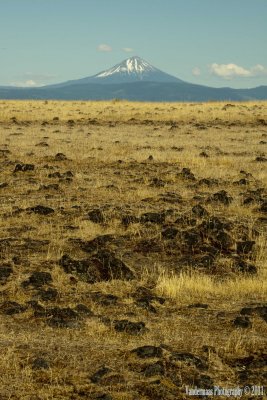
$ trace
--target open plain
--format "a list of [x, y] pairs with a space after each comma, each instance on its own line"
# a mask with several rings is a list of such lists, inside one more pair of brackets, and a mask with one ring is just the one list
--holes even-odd
[[[189, 399], [188, 389], [196, 387], [202, 389], [249, 387], [251, 398], [264, 399], [266, 394], [267, 364], [267, 252], [266, 248], [267, 194], [267, 103], [139, 103], [114, 100], [107, 102], [0, 101], [0, 385], [0, 400], [31, 400], [99, 399], [106, 400], [166, 400]], [[258, 386], [257, 397], [252, 394], [253, 386]]]

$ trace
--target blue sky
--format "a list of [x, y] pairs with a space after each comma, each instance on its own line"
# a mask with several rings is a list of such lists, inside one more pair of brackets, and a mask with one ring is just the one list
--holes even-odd
[[108, 68], [133, 55], [138, 55], [148, 61], [156, 67], [189, 82], [219, 87], [228, 86], [241, 88], [267, 85], [267, 0], [0, 0], [0, 85], [18, 85], [31, 86], [47, 84], [89, 76]]

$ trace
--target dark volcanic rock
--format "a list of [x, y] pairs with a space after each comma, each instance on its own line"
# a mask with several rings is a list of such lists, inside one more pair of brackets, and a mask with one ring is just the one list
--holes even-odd
[[236, 243], [237, 253], [240, 254], [247, 254], [251, 252], [255, 244], [255, 241], [240, 241]]
[[76, 238], [73, 242], [78, 244], [80, 248], [81, 249], [86, 252], [91, 253], [100, 250], [108, 244], [112, 242], [114, 240], [114, 236], [110, 234], [105, 234], [107, 235], [102, 235], [98, 236], [94, 239], [89, 241], [85, 241], [78, 239], [77, 241]]
[[98, 252], [92, 260], [96, 262], [96, 263], [100, 262], [100, 267], [102, 271], [102, 280], [120, 279], [125, 280], [131, 280], [135, 278], [133, 271], [122, 261], [114, 256], [111, 252], [103, 250]]
[[162, 187], [166, 186], [166, 182], [165, 182], [161, 179], [156, 177], [154, 178], [153, 178], [149, 186], [152, 187]]
[[195, 206], [192, 209], [192, 213], [194, 214], [198, 217], [203, 217], [208, 216], [208, 212], [207, 211], [204, 207], [199, 204]]
[[53, 288], [48, 288], [47, 290], [43, 289], [40, 289], [38, 292], [38, 297], [43, 301], [53, 301], [57, 299], [59, 295], [57, 290]]
[[215, 193], [208, 198], [209, 201], [219, 202], [225, 205], [229, 205], [232, 201], [234, 199], [230, 196], [228, 194], [225, 190], [221, 190], [221, 191]]
[[7, 279], [13, 272], [13, 270], [10, 264], [7, 263], [5, 264], [0, 265], [0, 283], [4, 283]]
[[164, 375], [165, 373], [165, 369], [163, 363], [160, 361], [150, 364], [142, 368], [142, 373], [147, 377], [149, 377], [157, 375]]
[[186, 179], [190, 180], [195, 181], [196, 179], [194, 175], [189, 168], [183, 168], [181, 173], [177, 175], [179, 175], [183, 177], [185, 179]]
[[119, 298], [117, 296], [110, 294], [106, 294], [99, 292], [95, 292], [91, 294], [91, 298], [96, 302], [101, 305], [106, 306], [115, 305], [117, 302]]
[[220, 232], [217, 232], [212, 241], [213, 241], [213, 244], [221, 250], [228, 250], [233, 246], [234, 242], [232, 238], [228, 233], [223, 231], [218, 231]]
[[128, 280], [134, 279], [135, 275], [134, 274], [129, 267], [107, 250], [100, 250], [92, 257], [88, 259], [82, 260], [76, 260], [72, 259], [67, 255], [63, 255], [59, 263], [62, 266], [66, 273], [73, 273], [77, 274], [84, 280], [89, 283], [93, 283], [101, 281], [108, 281], [113, 279], [117, 279]]
[[65, 154], [61, 153], [57, 153], [55, 156], [55, 161], [61, 161], [68, 160]]
[[115, 320], [114, 323], [114, 329], [118, 332], [124, 332], [128, 334], [135, 335], [143, 334], [143, 333], [148, 330], [145, 327], [145, 323], [143, 322], [132, 322], [126, 319], [124, 320]]
[[200, 232], [196, 229], [191, 229], [191, 230], [184, 232], [183, 235], [184, 240], [189, 247], [193, 247], [203, 242], [201, 241], [203, 240]]
[[132, 350], [131, 352], [136, 354], [138, 357], [143, 358], [148, 358], [155, 357], [157, 358], [162, 357], [163, 353], [162, 348], [160, 347], [153, 346], [149, 345], [145, 345]]
[[36, 370], [49, 369], [50, 367], [49, 362], [43, 358], [37, 358], [33, 361], [32, 365], [32, 369]]
[[177, 194], [179, 193], [171, 192], [167, 192], [159, 195], [159, 199], [164, 202], [167, 202], [173, 204], [179, 204], [183, 202], [181, 195]]
[[14, 173], [22, 171], [21, 172], [33, 171], [35, 167], [33, 164], [26, 164], [20, 163], [22, 164], [16, 164], [14, 171]]
[[173, 352], [170, 359], [172, 360], [170, 361], [182, 361], [195, 366], [200, 369], [206, 369], [207, 367], [206, 363], [199, 358], [199, 357], [194, 355], [190, 353], [185, 353]]
[[54, 209], [41, 205], [37, 205], [37, 206], [26, 208], [26, 211], [28, 211], [36, 213], [42, 215], [48, 215], [54, 213]]
[[151, 223], [162, 224], [165, 220], [166, 215], [165, 214], [164, 212], [159, 213], [155, 212], [149, 212], [142, 214], [140, 219], [141, 223], [145, 223], [149, 222]]
[[8, 183], [4, 182], [0, 183], [0, 189], [2, 189], [6, 187], [8, 187]]
[[91, 376], [90, 379], [93, 383], [99, 383], [102, 378], [103, 377], [110, 372], [111, 372], [111, 369], [107, 367], [104, 366], [102, 367]]
[[77, 306], [76, 304], [75, 310], [76, 312], [85, 317], [85, 316], [89, 317], [90, 316], [94, 316], [94, 314], [88, 307], [83, 304], [78, 304]]
[[257, 267], [252, 264], [242, 259], [237, 257], [238, 258], [234, 259], [234, 265], [237, 270], [243, 273], [252, 274], [256, 274], [257, 272]]
[[252, 326], [252, 324], [248, 316], [238, 316], [234, 319], [233, 324], [234, 326], [238, 328], [251, 328]]
[[256, 157], [255, 161], [258, 162], [267, 162], [267, 158], [264, 156], [259, 156], [257, 157]]
[[212, 186], [218, 185], [219, 183], [220, 182], [216, 179], [203, 178], [199, 180], [199, 184], [201, 185], [205, 185], [209, 187]]
[[12, 315], [24, 312], [27, 308], [28, 307], [19, 304], [19, 303], [11, 301], [6, 301], [0, 305], [0, 312], [7, 315]]
[[261, 306], [249, 307], [245, 307], [240, 310], [240, 314], [243, 315], [259, 315], [266, 323], [267, 321], [267, 305], [259, 305]]
[[122, 215], [121, 221], [124, 226], [128, 226], [133, 223], [138, 223], [140, 221], [138, 217], [131, 215], [124, 215], [123, 217]]
[[169, 227], [168, 227], [162, 231], [162, 237], [165, 239], [173, 239], [177, 236], [178, 232], [179, 232], [177, 228], [171, 226]]
[[138, 287], [133, 295], [133, 296], [136, 300], [135, 299], [135, 304], [139, 307], [143, 308], [148, 311], [151, 312], [155, 313], [157, 312], [155, 307], [150, 303], [152, 302], [156, 302], [160, 304], [164, 304], [165, 303], [165, 299], [156, 295], [153, 294], [148, 288], [140, 286], [141, 287]]
[[89, 212], [88, 211], [87, 217], [89, 220], [95, 223], [103, 223], [104, 221], [104, 217], [103, 213], [100, 209], [96, 209]]
[[260, 207], [259, 210], [261, 212], [267, 213], [267, 201], [264, 201]]
[[37, 271], [33, 273], [32, 274], [27, 281], [23, 282], [23, 286], [26, 287], [30, 285], [31, 285], [36, 288], [38, 288], [44, 285], [49, 284], [52, 282], [52, 277], [50, 273], [41, 271]]
[[195, 382], [198, 386], [199, 387], [206, 389], [213, 389], [214, 385], [214, 382], [212, 378], [208, 375], [201, 374], [196, 380], [196, 382]]
[[80, 315], [75, 311], [68, 307], [66, 308], [62, 308], [56, 307], [54, 308], [46, 311], [47, 322], [49, 326], [53, 327], [64, 328], [77, 328], [81, 327], [81, 324], [79, 320], [80, 319]]
[[187, 307], [190, 308], [197, 308], [206, 309], [208, 308], [208, 304], [200, 303], [193, 303], [195, 304], [191, 304]]
[[210, 217], [210, 218], [202, 222], [202, 223], [200, 226], [201, 230], [206, 233], [212, 232], [219, 232], [223, 230], [230, 230], [231, 228], [231, 224], [226, 222], [221, 221], [218, 217]]

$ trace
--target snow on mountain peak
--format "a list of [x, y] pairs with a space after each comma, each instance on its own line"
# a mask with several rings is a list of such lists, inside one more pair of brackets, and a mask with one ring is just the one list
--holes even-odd
[[129, 74], [127, 75], [134, 74], [139, 74], [141, 75], [152, 71], [156, 71], [156, 68], [155, 68], [150, 64], [146, 61], [137, 56], [134, 56], [123, 61], [119, 64], [116, 65], [110, 69], [102, 72], [95, 76], [95, 78], [102, 78], [110, 76], [116, 74], [124, 74], [122, 75]]

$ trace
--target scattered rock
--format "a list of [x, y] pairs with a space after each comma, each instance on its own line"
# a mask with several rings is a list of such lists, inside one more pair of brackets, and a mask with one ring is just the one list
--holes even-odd
[[156, 187], [158, 188], [166, 186], [166, 182], [165, 182], [161, 179], [156, 177], [154, 178], [153, 178], [149, 186], [152, 187]]
[[114, 240], [114, 236], [110, 234], [105, 234], [107, 235], [102, 235], [98, 236], [94, 239], [89, 241], [85, 241], [78, 239], [77, 239], [71, 241], [78, 244], [80, 249], [86, 252], [90, 253], [95, 252], [104, 248], [105, 248], [106, 245], [110, 243]]
[[37, 214], [44, 215], [48, 215], [54, 213], [54, 209], [41, 205], [37, 205], [37, 206], [26, 208], [26, 211], [33, 212]]
[[223, 230], [229, 230], [231, 229], [231, 225], [230, 223], [221, 221], [218, 217], [210, 217], [210, 218], [202, 222], [201, 226], [200, 224], [200, 229], [204, 232], [209, 233], [210, 231], [213, 232], [219, 232]]
[[115, 305], [117, 302], [119, 298], [117, 296], [110, 294], [106, 294], [99, 292], [95, 292], [91, 294], [91, 298], [96, 302], [101, 305], [106, 306]]
[[58, 298], [59, 294], [57, 290], [53, 288], [48, 288], [47, 290], [43, 289], [40, 289], [37, 294], [39, 298], [43, 301], [54, 301]]
[[234, 241], [230, 235], [226, 232], [222, 231], [218, 231], [212, 240], [213, 244], [218, 248], [221, 250], [228, 250], [233, 246], [234, 242]]
[[233, 324], [235, 327], [240, 328], [251, 328], [252, 326], [252, 324], [248, 316], [245, 316], [241, 315], [243, 316], [238, 316], [234, 319]]
[[0, 283], [5, 283], [5, 282], [8, 278], [13, 272], [13, 270], [10, 264], [8, 263], [0, 265]]
[[196, 303], [188, 305], [188, 308], [197, 308], [206, 309], [208, 308], [208, 304], [200, 303]]
[[4, 182], [3, 182], [1, 183], [0, 184], [0, 189], [2, 189], [8, 187], [8, 183]]
[[22, 172], [33, 171], [35, 168], [36, 167], [32, 164], [27, 164], [19, 163], [21, 164], [16, 164], [14, 171], [14, 173], [18, 172]]
[[236, 247], [238, 255], [239, 254], [249, 254], [252, 250], [255, 244], [255, 241], [240, 241], [236, 243]]
[[83, 304], [78, 304], [77, 306], [76, 304], [75, 311], [78, 313], [83, 316], [94, 316], [94, 314], [88, 307]]
[[204, 151], [200, 153], [199, 156], [204, 158], [208, 158], [210, 156]]
[[116, 320], [113, 322], [114, 328], [117, 332], [124, 332], [131, 335], [138, 335], [142, 334], [147, 331], [146, 327], [144, 322], [132, 322], [126, 319], [124, 320]]
[[61, 153], [57, 153], [55, 156], [55, 161], [63, 161], [67, 160], [67, 158], [65, 154]]
[[104, 376], [110, 372], [111, 372], [111, 369], [107, 367], [103, 366], [90, 377], [90, 380], [94, 383], [99, 383]]
[[204, 389], [213, 389], [214, 387], [214, 382], [212, 378], [208, 375], [201, 374], [198, 378], [197, 378], [195, 383], [200, 387]]
[[256, 274], [257, 272], [257, 267], [250, 263], [238, 257], [235, 259], [234, 260], [234, 267], [240, 272], [248, 274]]
[[94, 400], [113, 400], [113, 398], [110, 394], [106, 394], [107, 393], [103, 394], [97, 394], [94, 398]]
[[59, 263], [62, 266], [66, 273], [75, 273], [88, 283], [93, 283], [101, 281], [108, 281], [113, 279], [117, 279], [128, 280], [134, 279], [135, 276], [128, 266], [114, 256], [113, 254], [106, 250], [99, 250], [93, 257], [89, 259], [83, 260], [75, 260], [71, 259], [68, 255], [63, 255]]
[[202, 243], [202, 237], [199, 231], [195, 229], [193, 229], [183, 232], [183, 237], [185, 242], [189, 247], [193, 247], [201, 243]]
[[179, 231], [177, 228], [170, 226], [163, 230], [161, 234], [164, 239], [174, 239], [177, 235]]
[[212, 186], [218, 185], [219, 183], [220, 182], [216, 179], [210, 178], [203, 178], [199, 180], [199, 184], [201, 185], [205, 185], [209, 187]]
[[50, 364], [49, 363], [46, 359], [42, 358], [37, 358], [33, 361], [32, 365], [32, 369], [37, 370], [48, 369], [50, 368]]
[[0, 309], [1, 314], [12, 315], [24, 312], [27, 308], [28, 307], [19, 304], [19, 303], [12, 301], [5, 301], [5, 302], [1, 304]]
[[159, 199], [164, 202], [167, 202], [173, 204], [179, 204], [183, 202], [181, 195], [177, 194], [179, 193], [171, 192], [167, 192], [159, 195]]
[[91, 211], [87, 214], [87, 218], [91, 221], [95, 223], [103, 223], [104, 221], [104, 217], [103, 213], [100, 209], [96, 209]]
[[207, 367], [206, 363], [199, 358], [200, 357], [194, 355], [190, 353], [185, 353], [173, 352], [170, 359], [172, 360], [170, 361], [180, 361], [185, 362], [191, 365], [193, 364], [195, 366], [199, 369], [207, 369]]
[[162, 348], [160, 347], [153, 346], [149, 345], [145, 345], [132, 350], [131, 352], [136, 354], [138, 357], [143, 358], [158, 358], [162, 357], [163, 353]]
[[166, 216], [164, 212], [159, 213], [155, 212], [149, 212], [142, 214], [140, 220], [141, 223], [149, 223], [147, 222], [158, 224], [162, 224], [165, 220], [165, 216]]
[[55, 191], [59, 190], [59, 185], [57, 184], [51, 184], [47, 185], [40, 185], [39, 190], [57, 190]]
[[36, 288], [38, 288], [44, 285], [49, 284], [52, 282], [52, 277], [50, 273], [41, 271], [37, 271], [33, 273], [32, 274], [28, 280], [23, 282], [23, 287], [26, 287], [30, 285]]
[[163, 363], [160, 361], [150, 364], [142, 368], [142, 372], [146, 377], [150, 377], [158, 375], [164, 375], [165, 373], [165, 369]]
[[243, 178], [238, 181], [233, 182], [234, 185], [248, 185], [249, 183], [249, 181], [245, 178]]
[[257, 157], [256, 157], [255, 161], [258, 162], [267, 162], [267, 158], [264, 156], [259, 156]]
[[124, 226], [128, 226], [133, 223], [137, 223], [139, 222], [139, 218], [135, 216], [131, 215], [124, 215], [123, 217], [122, 215], [121, 221]]
[[190, 180], [195, 181], [196, 179], [194, 175], [189, 168], [183, 168], [181, 173], [177, 174], [179, 175], [185, 179], [186, 179]]
[[225, 205], [229, 205], [233, 200], [234, 199], [230, 196], [228, 194], [225, 190], [221, 190], [221, 191], [215, 193], [208, 198], [208, 202], [209, 201], [219, 202]]
[[49, 326], [53, 327], [62, 328], [79, 328], [81, 327], [80, 316], [77, 312], [68, 307], [64, 308], [55, 307], [55, 308], [46, 311], [47, 322]]
[[192, 213], [194, 214], [198, 217], [203, 217], [208, 216], [208, 213], [206, 209], [199, 204], [197, 205], [195, 205], [192, 209]]
[[265, 213], [267, 213], [267, 201], [264, 201], [260, 207], [259, 206], [259, 211]]

